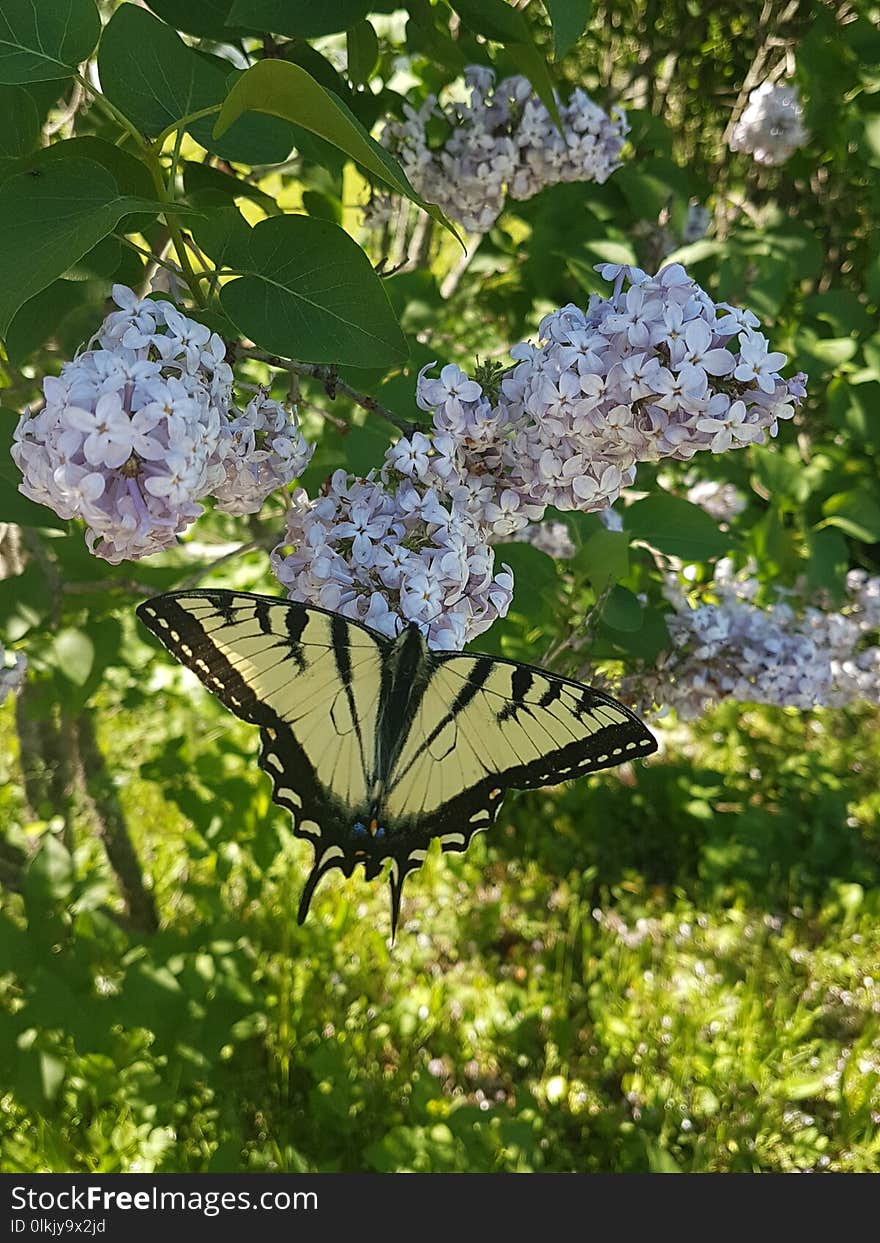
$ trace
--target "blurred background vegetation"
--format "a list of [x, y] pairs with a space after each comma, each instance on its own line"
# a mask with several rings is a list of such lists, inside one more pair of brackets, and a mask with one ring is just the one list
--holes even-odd
[[[370, 1170], [617, 1171], [877, 1170], [880, 1153], [880, 895], [880, 735], [876, 708], [805, 712], [727, 703], [694, 725], [664, 720], [657, 757], [572, 786], [509, 797], [495, 830], [461, 858], [432, 856], [408, 887], [397, 945], [387, 947], [387, 890], [337, 878], [323, 886], [303, 929], [294, 923], [306, 858], [256, 763], [256, 740], [138, 631], [132, 607], [148, 593], [194, 582], [276, 592], [263, 551], [282, 523], [271, 503], [244, 534], [257, 547], [221, 562], [242, 540], [241, 524], [210, 514], [178, 553], [118, 568], [91, 559], [78, 532], [41, 530], [3, 510], [0, 637], [27, 650], [32, 676], [0, 710], [0, 1164], [5, 1170], [174, 1171]], [[604, 287], [591, 266], [603, 260], [655, 266], [670, 253], [715, 296], [755, 310], [774, 344], [810, 375], [808, 404], [773, 446], [664, 468], [663, 485], [682, 494], [699, 478], [733, 482], [749, 502], [723, 535], [737, 562], [754, 561], [766, 591], [801, 580], [839, 600], [848, 566], [880, 573], [880, 249], [880, 34], [871, 2], [650, 0], [593, 6], [586, 32], [553, 73], [630, 112], [630, 158], [606, 185], [560, 185], [509, 208], [468, 257], [403, 207], [384, 238], [360, 233], [361, 178], [307, 146], [281, 168], [232, 169], [255, 190], [240, 210], [258, 219], [262, 192], [286, 207], [342, 220], [386, 266], [405, 265], [386, 285], [412, 345], [411, 367], [399, 374], [342, 373], [408, 419], [413, 416], [414, 373], [429, 360], [503, 359], [547, 311]], [[120, 247], [105, 250], [19, 314], [2, 366], [3, 406], [19, 411], [98, 325], [111, 279], [139, 285], [144, 265]], [[504, 555], [532, 588], [477, 647], [578, 670], [572, 642], [594, 600], [589, 523], [572, 526], [582, 558], [560, 563], [523, 544]], [[361, 119], [445, 82], [488, 49], [426, 2], [375, 5], [376, 57]], [[771, 76], [799, 82], [811, 141], [779, 169], [760, 168], [725, 145], [752, 88]], [[339, 465], [363, 471], [379, 461], [388, 435], [339, 397], [303, 380], [300, 398], [308, 435], [320, 441], [308, 485]], [[604, 614], [588, 655], [624, 666], [653, 659], [667, 641], [656, 557], [637, 544], [617, 574], [624, 592], [647, 597], [637, 624]], [[37, 92], [49, 137], [106, 133], [99, 114], [54, 97], [51, 83]], [[150, 6], [210, 52], [220, 46], [167, 0]], [[692, 201], [712, 212], [706, 237], [680, 245]], [[204, 153], [187, 138], [183, 179], [195, 196]], [[345, 67], [346, 38], [312, 40], [330, 67]], [[542, 49], [552, 38], [543, 8], [526, 6]], [[712, 578], [695, 552], [690, 581]]]

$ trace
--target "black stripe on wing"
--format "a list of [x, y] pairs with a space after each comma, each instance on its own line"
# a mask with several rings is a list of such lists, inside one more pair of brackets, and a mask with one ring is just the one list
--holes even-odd
[[[540, 741], [551, 721], [570, 722], [570, 741], [544, 748], [539, 756], [522, 761], [511, 746], [511, 764], [494, 773], [487, 773], [487, 781], [496, 780], [505, 788], [526, 789], [555, 784], [652, 754], [657, 750], [657, 741], [637, 715], [606, 693], [538, 667], [505, 659], [454, 653], [436, 654], [439, 667], [467, 681], [479, 670], [481, 708], [501, 728], [512, 720]], [[491, 683], [483, 671], [487, 660], [491, 665]], [[469, 721], [466, 713], [457, 720], [460, 728]]]

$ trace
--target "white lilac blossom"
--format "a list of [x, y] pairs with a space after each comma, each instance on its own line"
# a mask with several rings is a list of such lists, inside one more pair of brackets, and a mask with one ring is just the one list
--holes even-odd
[[681, 591], [677, 579], [668, 577], [665, 590], [674, 610], [666, 617], [673, 645], [654, 670], [626, 677], [620, 693], [646, 711], [653, 705], [674, 709], [684, 719], [694, 719], [716, 703], [731, 701], [808, 709], [815, 707], [841, 707], [861, 700], [880, 705], [880, 577], [871, 578], [863, 571], [851, 571], [847, 578], [847, 600], [839, 610], [821, 602], [802, 605], [782, 600], [765, 607], [755, 602], [760, 584], [746, 572], [736, 575], [727, 561], [718, 564], [712, 590], [715, 600], [692, 606]]
[[745, 510], [747, 502], [733, 483], [708, 480], [702, 480], [690, 487], [686, 494], [688, 501], [699, 506], [719, 522], [730, 522]]
[[509, 539], [528, 543], [554, 559], [570, 559], [575, 555], [576, 549], [567, 525], [559, 521], [544, 521], [528, 524], [522, 531]]
[[[485, 233], [502, 211], [506, 195], [525, 201], [547, 185], [576, 181], [595, 181], [602, 184], [620, 164], [620, 155], [628, 128], [623, 110], [615, 107], [608, 116], [581, 88], [573, 90], [566, 103], [557, 100], [562, 126], [561, 134], [547, 109], [524, 76], [507, 77], [496, 84], [493, 70], [473, 65], [463, 72], [469, 100], [440, 104], [433, 94], [417, 109], [408, 104], [404, 107], [405, 121], [388, 121], [382, 134], [382, 143], [396, 155], [416, 190], [471, 232]], [[447, 123], [450, 134], [442, 148], [435, 149], [429, 144], [428, 128], [439, 121]], [[379, 223], [387, 209], [386, 197], [379, 195], [367, 209], [368, 220]]]
[[615, 283], [610, 298], [592, 297], [586, 310], [570, 305], [543, 318], [537, 344], [519, 344], [510, 351], [516, 364], [504, 374], [494, 403], [458, 367], [445, 366], [436, 380], [420, 373], [416, 402], [433, 413], [434, 432], [430, 455], [425, 448], [425, 480], [443, 479], [477, 520], [489, 526], [494, 539], [503, 537], [540, 518], [548, 504], [562, 510], [600, 511], [609, 507], [634, 480], [637, 464], [669, 458], [687, 461], [699, 452], [721, 453], [775, 436], [779, 420], [791, 418], [805, 393], [804, 375], [783, 381], [778, 369], [786, 362], [783, 354], [770, 351], [754, 314], [713, 300], [675, 263], [651, 278], [638, 268], [599, 265], [600, 272]]
[[270, 493], [292, 482], [302, 474], [310, 462], [314, 449], [300, 433], [295, 411], [290, 411], [264, 393], [258, 393], [245, 408], [226, 422], [224, 435], [227, 440], [222, 461], [225, 479], [214, 487], [212, 493], [219, 509], [231, 515], [253, 514], [258, 512]]
[[202, 512], [201, 500], [217, 490], [228, 513], [254, 512], [270, 490], [293, 479], [310, 456], [292, 417], [263, 397], [239, 412], [233, 404], [233, 372], [225, 360], [226, 348], [221, 338], [162, 299], [139, 300], [130, 289], [114, 285], [113, 298], [119, 308], [108, 315], [87, 348], [43, 384], [44, 404], [39, 413], [24, 412], [16, 429], [12, 455], [22, 473], [21, 492], [67, 519], [80, 518], [87, 524], [86, 539], [91, 552], [113, 563], [140, 558], [173, 546], [179, 536]]
[[484, 530], [450, 497], [423, 483], [418, 463], [425, 438], [415, 434], [406, 453], [391, 448], [382, 475], [357, 478], [340, 469], [334, 473], [324, 494], [311, 500], [302, 488], [294, 492], [287, 517], [286, 542], [272, 553], [273, 570], [291, 598], [339, 612], [392, 637], [412, 621], [419, 625], [433, 649], [458, 650], [507, 612], [512, 598], [513, 578], [507, 566], [498, 570]]
[[[7, 652], [0, 641], [0, 704], [2, 704], [10, 693], [16, 693], [22, 687], [27, 667], [27, 661], [25, 655], [20, 652]], [[10, 657], [13, 663], [10, 664]]]
[[807, 142], [808, 136], [802, 122], [802, 111], [797, 86], [793, 83], [774, 84], [766, 81], [750, 93], [748, 104], [734, 126], [729, 143], [731, 150], [749, 153], [758, 164], [776, 166], [785, 163], [793, 152]]

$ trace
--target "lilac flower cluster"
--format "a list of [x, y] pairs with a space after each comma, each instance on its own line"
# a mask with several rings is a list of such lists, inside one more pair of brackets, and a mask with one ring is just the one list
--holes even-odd
[[647, 711], [653, 704], [675, 709], [680, 717], [691, 720], [705, 712], [712, 704], [728, 700], [807, 709], [818, 706], [841, 707], [863, 699], [880, 705], [880, 579], [855, 570], [847, 576], [847, 601], [839, 611], [814, 604], [797, 608], [784, 600], [764, 608], [754, 601], [760, 584], [747, 573], [735, 575], [729, 562], [718, 563], [713, 591], [717, 601], [691, 607], [674, 578], [667, 579], [666, 593], [674, 608], [667, 620], [674, 647], [654, 670], [625, 679], [622, 693]]
[[[10, 693], [15, 693], [22, 687], [27, 667], [27, 661], [25, 655], [20, 652], [7, 652], [0, 641], [0, 706]], [[13, 664], [9, 663], [9, 657], [13, 657]]]
[[[446, 366], [435, 381], [420, 375], [417, 401], [434, 415], [433, 453], [424, 468], [468, 496], [467, 507], [498, 539], [540, 518], [548, 504], [563, 510], [593, 511], [608, 508], [634, 479], [637, 464], [667, 458], [688, 460], [701, 450], [717, 453], [759, 442], [776, 433], [778, 420], [791, 418], [805, 391], [803, 375], [784, 381], [777, 370], [786, 362], [784, 354], [771, 351], [754, 314], [714, 301], [675, 263], [651, 278], [639, 269], [604, 265], [599, 268], [615, 287], [609, 299], [593, 295], [586, 310], [570, 305], [544, 318], [539, 329], [539, 345], [519, 344], [510, 351], [517, 364], [504, 375], [495, 404], [455, 366]], [[410, 452], [409, 442], [400, 441], [398, 454]]]
[[[389, 121], [382, 134], [382, 143], [396, 155], [416, 190], [468, 230], [484, 234], [502, 212], [506, 193], [519, 201], [530, 198], [546, 185], [574, 181], [604, 182], [620, 164], [620, 155], [628, 128], [623, 110], [615, 107], [609, 116], [580, 88], [574, 90], [565, 104], [557, 100], [562, 124], [562, 134], [524, 76], [513, 76], [496, 83], [494, 71], [486, 67], [472, 65], [463, 73], [469, 101], [438, 105], [437, 97], [430, 94], [419, 110], [405, 104], [405, 122]], [[449, 126], [449, 138], [439, 151], [429, 146], [428, 127], [439, 118]], [[368, 214], [374, 219], [388, 207], [382, 197]]]
[[754, 315], [713, 301], [675, 264], [653, 278], [634, 268], [602, 269], [616, 283], [611, 298], [592, 298], [586, 312], [570, 305], [545, 318], [540, 327], [541, 344], [514, 347], [515, 367], [483, 385], [451, 363], [432, 378], [429, 365], [418, 376], [417, 403], [432, 414], [432, 433], [415, 432], [389, 448], [379, 477], [359, 481], [337, 471], [328, 494], [312, 501], [300, 493], [289, 515], [286, 546], [275, 551], [276, 573], [295, 598], [346, 612], [390, 634], [412, 619], [425, 624], [431, 645], [458, 648], [507, 611], [513, 580], [507, 570], [495, 575], [491, 545], [521, 535], [542, 519], [548, 504], [564, 510], [599, 511], [614, 521], [610, 506], [634, 479], [637, 463], [668, 457], [687, 460], [700, 450], [718, 453], [762, 440], [780, 418], [789, 418], [804, 391], [803, 376], [784, 382], [777, 372], [785, 355], [770, 352]]
[[[419, 623], [431, 648], [458, 650], [509, 610], [514, 581], [507, 567], [497, 572], [485, 531], [450, 496], [425, 485], [415, 464], [410, 471], [392, 448], [380, 477], [358, 478], [336, 470], [324, 495], [311, 500], [302, 488], [296, 491], [287, 518], [286, 543], [272, 551], [273, 570], [291, 598], [340, 612], [393, 638], [409, 622]], [[412, 437], [412, 460], [428, 455], [427, 437]]]
[[802, 123], [802, 110], [796, 83], [775, 84], [764, 82], [750, 94], [749, 102], [733, 128], [729, 143], [731, 150], [750, 154], [758, 164], [776, 167], [786, 162], [794, 151], [808, 142], [808, 134]]
[[12, 455], [22, 473], [21, 492], [67, 519], [84, 519], [89, 550], [112, 563], [140, 558], [169, 547], [203, 510], [199, 501], [213, 492], [230, 513], [252, 512], [272, 489], [296, 477], [311, 456], [290, 415], [263, 397], [240, 413], [233, 405], [233, 377], [222, 339], [163, 300], [139, 300], [130, 289], [114, 285], [113, 298], [120, 310], [109, 313], [87, 349], [42, 383], [45, 403], [39, 413], [24, 412], [16, 429]]

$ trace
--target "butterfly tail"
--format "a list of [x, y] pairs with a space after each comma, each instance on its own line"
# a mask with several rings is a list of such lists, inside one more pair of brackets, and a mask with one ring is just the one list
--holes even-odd
[[408, 872], [403, 870], [397, 860], [393, 860], [389, 877], [391, 897], [391, 940], [392, 946], [396, 939], [396, 933], [399, 920], [402, 892], [404, 881]]
[[302, 893], [298, 910], [297, 921], [299, 925], [303, 924], [308, 914], [310, 904], [315, 891], [320, 881], [329, 870], [338, 865], [338, 857], [325, 861], [319, 858], [308, 877]]

